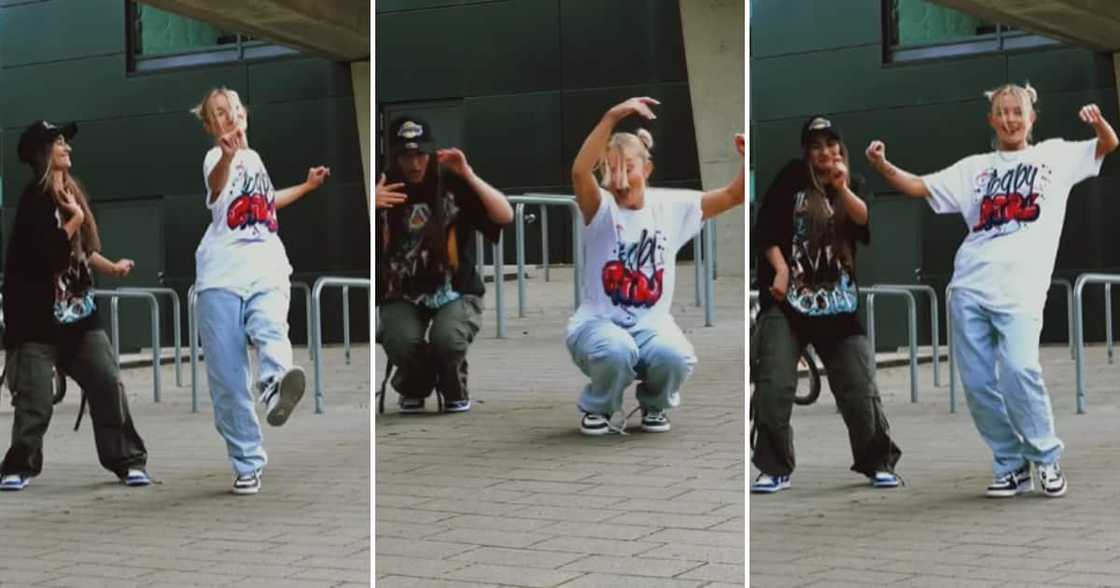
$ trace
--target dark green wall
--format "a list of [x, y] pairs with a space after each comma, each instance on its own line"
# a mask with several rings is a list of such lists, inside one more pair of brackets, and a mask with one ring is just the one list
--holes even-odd
[[[568, 170], [584, 138], [609, 107], [631, 96], [648, 95], [661, 100], [657, 121], [645, 124], [655, 137], [653, 185], [700, 188], [700, 178], [679, 11], [676, 0], [510, 0], [506, 1], [452, 0], [381, 0], [376, 3], [376, 98], [378, 113], [395, 105], [443, 100], [460, 101], [465, 136], [462, 146], [477, 174], [509, 194], [532, 192], [571, 193]], [[550, 214], [550, 258], [555, 261], [571, 261], [570, 225], [566, 213]], [[531, 264], [539, 260], [539, 225], [528, 226], [525, 250]], [[514, 263], [514, 241], [512, 228], [505, 239], [507, 263]]]
[[[276, 186], [284, 187], [305, 181], [308, 167], [323, 164], [333, 172], [325, 187], [278, 213], [283, 239], [297, 279], [311, 283], [322, 274], [369, 277], [369, 227], [349, 66], [318, 57], [303, 56], [130, 75], [126, 69], [125, 0], [48, 0], [21, 4], [0, 1], [0, 163], [6, 220], [10, 218], [30, 173], [15, 155], [20, 131], [33, 120], [77, 121], [81, 130], [73, 142], [74, 174], [85, 183], [101, 221], [107, 256], [136, 258], [138, 268], [127, 281], [99, 280], [100, 287], [156, 285], [159, 271], [183, 298], [194, 279], [194, 251], [211, 217], [203, 203], [202, 159], [211, 142], [189, 111], [211, 87], [226, 86], [239, 91], [250, 112], [249, 136], [252, 147], [260, 153]], [[142, 304], [124, 302], [122, 348], [148, 345], [147, 313]], [[360, 290], [351, 291], [352, 331], [355, 340], [368, 340], [368, 297]], [[334, 293], [325, 296], [324, 325], [327, 342], [341, 340], [340, 298]], [[307, 340], [302, 295], [295, 294], [290, 318], [293, 341], [301, 345]], [[165, 345], [171, 341], [170, 306], [164, 316]]]
[[[915, 270], [942, 294], [952, 272], [953, 256], [966, 231], [959, 215], [934, 215], [924, 203], [902, 201], [868, 165], [862, 151], [875, 138], [886, 141], [890, 161], [917, 174], [940, 170], [967, 155], [990, 150], [991, 132], [985, 120], [988, 105], [981, 93], [1003, 83], [1030, 81], [1040, 93], [1039, 119], [1033, 131], [1036, 138], [1090, 139], [1094, 133], [1076, 117], [1079, 106], [1095, 101], [1115, 127], [1120, 124], [1112, 56], [1070, 46], [1004, 54], [991, 54], [916, 63], [883, 64], [880, 0], [755, 0], [751, 2], [751, 154], [760, 195], [783, 162], [798, 155], [800, 125], [814, 113], [826, 113], [841, 130], [852, 153], [853, 171], [870, 179], [873, 244], [859, 258], [861, 283], [913, 283]], [[1071, 278], [1086, 271], [1120, 272], [1120, 235], [1110, 227], [1120, 209], [1114, 199], [1120, 191], [1120, 158], [1115, 155], [1106, 160], [1101, 176], [1078, 185], [1072, 193], [1054, 275]], [[880, 349], [905, 344], [904, 305], [877, 300]], [[1053, 290], [1045, 313], [1044, 341], [1066, 341], [1066, 305], [1064, 293]], [[1086, 296], [1086, 334], [1089, 339], [1103, 339], [1103, 306], [1101, 294]], [[928, 317], [923, 310], [919, 323], [922, 340], [928, 337]]]

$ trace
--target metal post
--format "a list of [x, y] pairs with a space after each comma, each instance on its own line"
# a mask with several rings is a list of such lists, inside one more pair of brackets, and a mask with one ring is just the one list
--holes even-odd
[[525, 280], [524, 274], [525, 262], [525, 226], [524, 203], [517, 203], [515, 206], [515, 249], [517, 268], [518, 310], [518, 316], [523, 319], [526, 315], [525, 308], [526, 303]]
[[154, 402], [160, 402], [161, 395], [160, 378], [160, 363], [161, 355], [158, 301], [155, 295], [149, 292], [118, 290], [105, 290], [93, 289], [92, 294], [96, 297], [110, 297], [111, 319], [111, 327], [113, 335], [113, 347], [118, 366], [120, 365], [119, 352], [119, 325], [118, 298], [138, 298], [147, 300], [149, 304], [151, 325], [153, 383], [153, 390]]
[[119, 346], [119, 299], [114, 297], [110, 299], [111, 335], [113, 354], [119, 372], [121, 366]]
[[314, 325], [313, 332], [313, 346], [315, 346], [314, 362], [315, 396], [315, 414], [323, 414], [322, 406], [323, 397], [321, 371], [322, 373], [322, 339], [321, 306], [320, 302], [322, 290], [328, 286], [350, 286], [370, 289], [370, 279], [331, 277], [325, 276], [316, 280], [312, 292], [313, 320]]
[[350, 321], [349, 302], [348, 292], [350, 286], [342, 286], [342, 293], [343, 327], [344, 345], [345, 363], [349, 366], [351, 363]]
[[702, 270], [704, 253], [703, 248], [702, 235], [698, 234], [693, 240], [695, 296], [695, 306], [699, 308], [702, 304], [702, 295], [703, 279]]
[[[914, 295], [909, 289], [899, 287], [882, 285], [861, 288], [862, 292], [868, 295], [874, 294], [883, 295], [895, 295], [902, 296], [906, 299], [908, 312], [908, 333], [910, 364], [911, 392], [911, 399], [912, 403], [918, 402], [917, 355], [917, 340], [916, 327], [917, 323], [916, 302]], [[869, 312], [873, 313], [873, 309], [869, 306]]]
[[714, 242], [714, 222], [710, 220], [703, 225], [702, 231], [702, 235], [704, 239], [704, 249], [708, 254], [704, 256], [704, 264], [705, 326], [710, 327], [714, 325], [714, 286], [713, 282], [715, 269], [714, 268], [715, 260], [713, 244]]
[[496, 338], [505, 338], [503, 286], [504, 286], [504, 254], [503, 250], [504, 242], [504, 230], [499, 232], [498, 241], [494, 244], [493, 251], [494, 282], [495, 294], [496, 316]]
[[866, 296], [867, 312], [867, 324], [868, 338], [873, 357], [877, 354], [876, 330], [875, 317], [875, 295], [871, 293]]
[[171, 298], [173, 315], [173, 328], [175, 355], [174, 362], [176, 382], [176, 386], [183, 387], [181, 368], [181, 308], [179, 295], [174, 289], [162, 287], [121, 287], [120, 291], [150, 292], [157, 295], [162, 294], [167, 295]]
[[539, 205], [541, 218], [541, 238], [542, 242], [541, 251], [544, 270], [544, 278], [546, 282], [550, 281], [549, 246], [548, 221], [548, 206], [542, 204]]
[[1073, 311], [1073, 286], [1069, 280], [1062, 278], [1055, 278], [1051, 280], [1051, 287], [1056, 286], [1062, 287], [1066, 291], [1067, 305], [1067, 340], [1071, 359], [1075, 358], [1074, 354]]
[[[188, 316], [190, 344], [191, 384], [192, 391], [191, 398], [192, 413], [198, 413], [198, 380], [197, 367], [198, 363], [199, 329], [197, 315], [197, 306], [198, 294], [193, 284], [188, 290]], [[311, 347], [310, 341], [311, 337], [311, 326], [309, 322], [308, 329], [309, 347]]]
[[311, 342], [311, 320], [312, 316], [311, 293], [310, 287], [306, 282], [298, 281], [293, 281], [290, 285], [291, 289], [302, 290], [305, 296], [306, 325], [307, 331], [307, 339], [308, 353], [313, 355], [314, 351]]
[[948, 284], [945, 291], [946, 317], [946, 329], [947, 345], [949, 360], [949, 385], [950, 391], [949, 395], [950, 409], [950, 413], [956, 413], [956, 371], [955, 367], [952, 322], [951, 318], [952, 314], [950, 303], [951, 288]]
[[483, 236], [476, 231], [475, 236], [476, 271], [479, 275], [483, 275], [483, 267], [485, 266]]
[[1114, 359], [1112, 321], [1112, 314], [1111, 283], [1104, 284], [1105, 308], [1106, 347], [1108, 363], [1113, 365]]
[[[1086, 285], [1091, 283], [1112, 284], [1120, 283], [1120, 274], [1087, 273], [1078, 276], [1073, 288], [1074, 328], [1075, 370], [1076, 396], [1076, 414], [1084, 414], [1086, 410], [1086, 394], [1084, 369], [1085, 355], [1084, 316], [1083, 294]], [[1107, 308], [1105, 312], [1110, 312]]]
[[571, 213], [571, 228], [573, 248], [573, 309], [578, 309], [581, 301], [582, 289], [582, 275], [581, 271], [584, 253], [582, 242], [582, 233], [580, 228], [583, 223], [582, 213], [573, 198], [570, 209]]

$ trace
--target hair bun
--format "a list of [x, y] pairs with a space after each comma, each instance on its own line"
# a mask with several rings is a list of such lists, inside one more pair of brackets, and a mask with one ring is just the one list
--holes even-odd
[[647, 150], [652, 150], [654, 143], [653, 138], [649, 131], [643, 128], [639, 128], [635, 133]]
[[1029, 82], [1025, 82], [1023, 87], [1030, 99], [1032, 104], [1037, 103], [1038, 99], [1038, 94], [1036, 90]]

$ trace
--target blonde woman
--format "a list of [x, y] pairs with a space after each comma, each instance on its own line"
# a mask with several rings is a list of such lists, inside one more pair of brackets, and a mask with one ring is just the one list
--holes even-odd
[[7, 326], [3, 348], [7, 349], [6, 377], [15, 410], [11, 445], [0, 468], [0, 490], [13, 491], [25, 489], [31, 478], [40, 474], [43, 464], [43, 439], [52, 415], [53, 368], [57, 365], [81, 386], [93, 423], [96, 447], [101, 464], [129, 486], [146, 486], [152, 482], [145, 470], [147, 452], [133, 424], [110, 343], [97, 321], [97, 309], [93, 298], [91, 269], [116, 277], [126, 277], [134, 265], [128, 258], [113, 262], [102, 256], [98, 230], [84, 188], [71, 174], [71, 148], [68, 142], [78, 132], [75, 124], [59, 127], [40, 120], [23, 131], [18, 144], [19, 159], [33, 168], [33, 177], [22, 194], [8, 248], [3, 301]]
[[[581, 226], [585, 253], [582, 302], [567, 326], [566, 343], [574, 362], [590, 378], [579, 399], [580, 431], [587, 436], [625, 431], [625, 421], [620, 427], [612, 423], [612, 414], [621, 411], [625, 389], [638, 378], [637, 399], [642, 414], [641, 429], [653, 433], [670, 431], [669, 410], [680, 405], [679, 390], [697, 362], [695, 352], [670, 314], [675, 280], [676, 252], [701, 230], [702, 222], [743, 203], [744, 193], [743, 170], [728, 186], [703, 194], [662, 193], [646, 185], [654, 167], [651, 155], [654, 140], [645, 129], [635, 133], [613, 132], [618, 123], [634, 114], [647, 119], [656, 119], [652, 107], [660, 103], [649, 97], [636, 97], [614, 106], [607, 111], [585, 140], [572, 166], [572, 179], [582, 218]], [[734, 140], [741, 156], [744, 151], [742, 135]]]
[[751, 405], [754, 426], [752, 462], [760, 472], [750, 488], [753, 494], [770, 494], [789, 488], [795, 463], [791, 417], [797, 378], [797, 359], [808, 344], [812, 344], [825, 365], [831, 388], [848, 430], [853, 461], [852, 470], [867, 476], [874, 488], [894, 488], [900, 484], [894, 469], [902, 453], [890, 437], [888, 424], [874, 379], [874, 352], [859, 321], [855, 257], [857, 244], [870, 242], [868, 207], [859, 196], [861, 181], [850, 177], [848, 151], [838, 130], [826, 116], [810, 116], [801, 129], [802, 158], [789, 161], [764, 195], [755, 232], [761, 309], [754, 338], [756, 390]]
[[262, 471], [267, 462], [250, 384], [249, 341], [257, 348], [260, 380], [254, 384], [272, 426], [283, 425], [303, 395], [306, 377], [302, 369], [294, 365], [287, 323], [291, 268], [278, 233], [277, 211], [321, 186], [329, 174], [328, 167], [310, 168], [305, 183], [275, 191], [260, 156], [248, 146], [247, 113], [236, 92], [220, 87], [209, 92], [193, 111], [215, 142], [204, 158], [203, 177], [212, 219], [196, 251], [196, 284], [200, 335], [205, 358], [216, 427], [226, 442], [235, 475], [234, 494], [256, 494], [260, 491]]
[[1032, 129], [1036, 119], [1037, 94], [1032, 87], [1009, 84], [985, 93], [990, 103], [987, 121], [995, 134], [994, 151], [966, 157], [940, 172], [918, 177], [888, 162], [883, 141], [872, 141], [866, 156], [892, 186], [911, 197], [924, 198], [936, 213], [960, 213], [969, 230], [955, 257], [949, 309], [954, 327], [953, 342], [969, 407], [977, 429], [993, 453], [994, 479], [985, 492], [990, 497], [1011, 497], [1033, 490], [1032, 463], [1037, 470], [1044, 495], [1051, 497], [1063, 496], [1069, 487], [1058, 462], [1064, 448], [1055, 431], [1050, 400], [1041, 375], [1038, 344], [1042, 326], [1042, 312], [1053, 269], [1071, 186], [1098, 174], [1105, 155], [1117, 149], [1117, 135], [1094, 103], [1081, 108], [1078, 117], [1092, 128], [1097, 137], [1084, 141], [1049, 140], [1032, 145]]

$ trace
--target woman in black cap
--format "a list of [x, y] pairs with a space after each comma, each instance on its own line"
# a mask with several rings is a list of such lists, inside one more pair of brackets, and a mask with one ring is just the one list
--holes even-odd
[[851, 469], [867, 476], [875, 488], [897, 487], [899, 481], [893, 470], [902, 453], [889, 437], [889, 428], [874, 380], [875, 357], [857, 316], [858, 296], [855, 273], [856, 242], [869, 243], [868, 208], [857, 194], [860, 182], [853, 182], [849, 174], [848, 151], [835, 127], [823, 116], [814, 116], [803, 125], [801, 136], [802, 158], [788, 162], [764, 196], [755, 231], [761, 309], [754, 341], [756, 388], [752, 404], [756, 436], [752, 436], [752, 461], [760, 473], [751, 487], [752, 493], [773, 493], [790, 487], [790, 476], [795, 465], [791, 416], [797, 377], [797, 359], [807, 344], [812, 344], [826, 366], [830, 386], [848, 429], [854, 463]]
[[484, 286], [476, 270], [474, 234], [476, 230], [492, 242], [497, 242], [502, 226], [511, 222], [514, 212], [503, 194], [476, 175], [461, 150], [455, 148], [434, 150], [431, 130], [425, 121], [408, 116], [395, 119], [390, 126], [390, 150], [386, 170], [375, 191], [376, 221], [376, 299], [379, 309], [382, 344], [390, 362], [399, 367], [391, 382], [400, 395], [401, 414], [424, 412], [425, 398], [436, 388], [443, 399], [445, 412], [464, 412], [471, 409], [467, 383], [468, 371], [466, 353], [480, 327]]
[[152, 482], [145, 470], [147, 455], [144, 444], [133, 425], [109, 339], [97, 323], [91, 268], [105, 275], [125, 277], [135, 264], [126, 258], [113, 262], [102, 256], [98, 230], [83, 186], [71, 175], [70, 140], [78, 130], [73, 123], [60, 128], [40, 120], [23, 131], [17, 148], [20, 160], [30, 165], [34, 174], [21, 196], [8, 249], [2, 303], [7, 324], [3, 347], [7, 350], [6, 377], [15, 410], [11, 445], [0, 467], [0, 490], [22, 490], [43, 468], [42, 444], [52, 413], [53, 368], [57, 365], [80, 385], [89, 406], [100, 463], [128, 486], [146, 486]]

